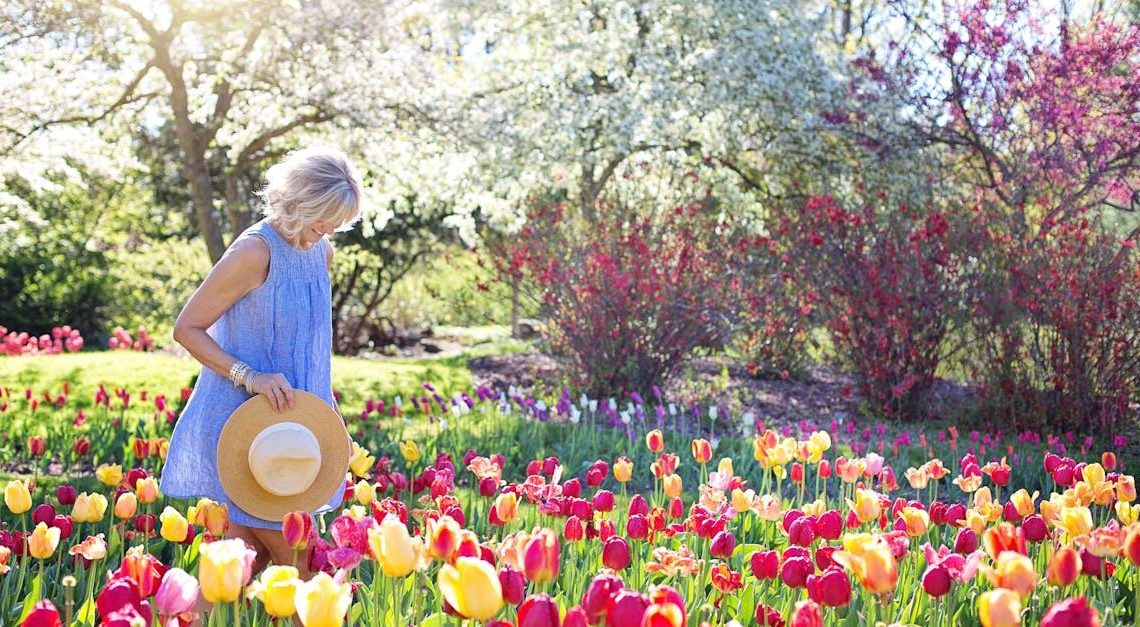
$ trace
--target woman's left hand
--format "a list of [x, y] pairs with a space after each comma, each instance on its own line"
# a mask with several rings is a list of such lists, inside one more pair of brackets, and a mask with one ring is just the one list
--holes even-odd
[[276, 411], [280, 412], [287, 408], [291, 409], [295, 407], [295, 397], [292, 387], [282, 373], [255, 373], [250, 385], [254, 392], [265, 396]]

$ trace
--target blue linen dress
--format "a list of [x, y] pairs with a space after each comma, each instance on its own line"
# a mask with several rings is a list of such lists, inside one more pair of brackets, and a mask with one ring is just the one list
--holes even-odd
[[[257, 237], [267, 242], [271, 259], [266, 281], [236, 302], [208, 331], [224, 351], [251, 366], [256, 372], [281, 372], [292, 387], [312, 393], [335, 408], [331, 384], [332, 325], [331, 314], [331, 284], [327, 266], [328, 241], [323, 239], [305, 252], [291, 246], [264, 219], [243, 232], [238, 239]], [[228, 500], [219, 479], [219, 474], [246, 463], [246, 459], [217, 460], [216, 447], [223, 425], [233, 411], [252, 396], [243, 387], [235, 387], [230, 380], [204, 367], [175, 427], [160, 481], [161, 493], [178, 498], [206, 497], [228, 505], [232, 523], [267, 529], [281, 529], [281, 523], [257, 518], [247, 513]], [[339, 489], [315, 515], [337, 508], [342, 501], [343, 491]]]

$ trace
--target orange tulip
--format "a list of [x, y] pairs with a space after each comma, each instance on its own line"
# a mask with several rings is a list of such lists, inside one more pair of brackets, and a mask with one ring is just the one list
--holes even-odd
[[543, 528], [530, 537], [523, 550], [523, 572], [528, 580], [538, 583], [557, 580], [560, 567], [560, 545], [557, 534], [549, 528]]
[[856, 492], [856, 497], [855, 501], [848, 499], [847, 502], [849, 506], [861, 523], [866, 523], [878, 519], [881, 513], [881, 505], [878, 494], [874, 491], [860, 488]]
[[691, 446], [694, 459], [698, 464], [707, 464], [711, 459], [712, 454], [711, 445], [708, 440], [702, 438], [700, 439], [694, 439]]
[[916, 537], [924, 535], [928, 530], [930, 523], [930, 519], [928, 513], [921, 509], [907, 506], [900, 510], [900, 516], [905, 522], [907, 535], [911, 537]]
[[1027, 556], [1011, 551], [1006, 551], [999, 554], [994, 569], [984, 565], [979, 568], [995, 587], [1004, 588], [1016, 592], [1023, 598], [1027, 597], [1033, 590], [1037, 583], [1037, 575], [1032, 561]]
[[1075, 583], [1082, 570], [1082, 561], [1078, 552], [1070, 546], [1065, 546], [1052, 555], [1047, 567], [1046, 577], [1049, 584], [1060, 587], [1065, 587]]
[[518, 499], [516, 494], [512, 492], [505, 492], [496, 496], [493, 507], [499, 520], [504, 523], [508, 523], [512, 521], [516, 518], [518, 511]]
[[139, 502], [145, 505], [152, 503], [158, 498], [159, 493], [157, 480], [153, 477], [148, 477], [136, 480], [135, 491]]
[[1020, 625], [1021, 600], [1017, 593], [1003, 588], [999, 588], [982, 594], [978, 599], [979, 616], [984, 627], [1014, 627]]
[[432, 558], [446, 562], [450, 562], [459, 543], [460, 525], [451, 517], [446, 514], [436, 519], [428, 521], [425, 534], [428, 544], [428, 551]]
[[675, 474], [671, 474], [663, 478], [663, 487], [665, 495], [671, 498], [680, 496], [682, 492], [682, 480], [680, 476]]
[[881, 536], [862, 533], [844, 535], [842, 550], [833, 553], [833, 560], [854, 573], [865, 588], [876, 594], [882, 595], [895, 590], [898, 578], [898, 564], [887, 542]]

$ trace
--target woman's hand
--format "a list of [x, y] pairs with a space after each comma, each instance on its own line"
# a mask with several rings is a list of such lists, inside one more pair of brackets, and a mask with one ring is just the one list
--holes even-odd
[[254, 373], [250, 386], [255, 393], [264, 395], [276, 411], [280, 412], [287, 408], [291, 409], [295, 407], [295, 399], [292, 387], [281, 373]]

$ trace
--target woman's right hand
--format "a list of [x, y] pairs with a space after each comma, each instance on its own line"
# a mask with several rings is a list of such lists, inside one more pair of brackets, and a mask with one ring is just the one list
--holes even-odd
[[292, 387], [282, 373], [254, 373], [250, 386], [255, 393], [264, 395], [269, 401], [274, 410], [280, 412], [287, 408], [291, 409], [295, 407], [295, 399]]

